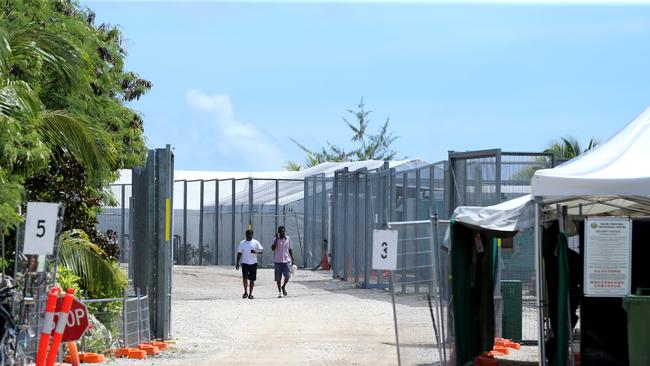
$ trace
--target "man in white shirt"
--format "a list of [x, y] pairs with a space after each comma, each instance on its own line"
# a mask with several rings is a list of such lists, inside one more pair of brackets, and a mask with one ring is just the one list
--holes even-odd
[[254, 299], [253, 293], [254, 285], [256, 278], [258, 264], [257, 263], [257, 255], [263, 253], [263, 248], [259, 242], [253, 238], [253, 230], [248, 229], [245, 234], [247, 238], [240, 242], [237, 252], [236, 265], [236, 270], [239, 270], [240, 260], [242, 264], [242, 271], [244, 291], [242, 298]]

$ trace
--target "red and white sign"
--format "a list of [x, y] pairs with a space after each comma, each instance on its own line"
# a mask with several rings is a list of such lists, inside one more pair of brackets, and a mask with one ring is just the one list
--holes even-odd
[[[78, 300], [74, 298], [72, 303], [67, 322], [62, 338], [62, 342], [74, 341], [80, 339], [88, 328], [89, 326], [88, 314], [86, 306]], [[54, 319], [56, 325], [62, 302], [62, 298], [60, 298], [57, 304], [57, 312]]]

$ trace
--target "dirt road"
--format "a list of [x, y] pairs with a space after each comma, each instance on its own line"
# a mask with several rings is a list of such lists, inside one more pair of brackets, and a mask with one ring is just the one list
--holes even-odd
[[272, 269], [259, 269], [253, 300], [240, 298], [243, 292], [240, 273], [232, 267], [196, 267], [176, 266], [174, 270], [172, 308], [172, 333], [177, 343], [172, 351], [145, 361], [126, 360], [112, 361], [114, 365], [148, 364], [163, 365], [371, 365], [397, 365], [392, 309], [389, 293], [381, 290], [357, 289], [338, 280], [332, 280], [330, 272], [302, 270], [288, 283], [288, 297], [278, 298]]

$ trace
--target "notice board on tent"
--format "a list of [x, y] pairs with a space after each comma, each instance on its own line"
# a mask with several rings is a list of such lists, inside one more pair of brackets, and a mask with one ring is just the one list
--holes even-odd
[[595, 297], [621, 297], [629, 294], [631, 286], [631, 261], [632, 239], [632, 227], [631, 220], [626, 217], [592, 217], [586, 219], [585, 232], [584, 291], [584, 296]]

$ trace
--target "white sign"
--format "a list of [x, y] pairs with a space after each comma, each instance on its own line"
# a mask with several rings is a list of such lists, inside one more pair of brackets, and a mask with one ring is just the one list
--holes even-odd
[[393, 230], [373, 230], [373, 241], [372, 264], [372, 269], [377, 270], [397, 270], [398, 239], [398, 232]]
[[586, 219], [585, 225], [584, 296], [599, 297], [621, 297], [629, 294], [631, 286], [631, 245], [632, 227], [630, 218], [612, 217], [595, 217]]
[[24, 249], [22, 253], [32, 255], [49, 255], [53, 253], [53, 250], [59, 205], [55, 203], [35, 202], [28, 202], [25, 227]]

